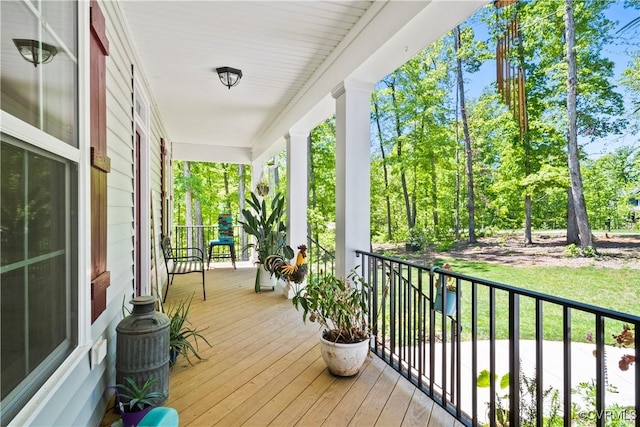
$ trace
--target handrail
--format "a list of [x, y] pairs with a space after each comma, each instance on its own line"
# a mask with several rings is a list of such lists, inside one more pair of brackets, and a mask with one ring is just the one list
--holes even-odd
[[[574, 392], [579, 386], [572, 366], [582, 354], [573, 349], [585, 345], [591, 350], [584, 353], [593, 369], [592, 375], [595, 404], [578, 415], [591, 417], [592, 424], [603, 427], [606, 421], [616, 417], [640, 427], [640, 417], [635, 416], [640, 408], [640, 368], [628, 369], [632, 357], [640, 361], [640, 316], [633, 315], [470, 276], [435, 266], [426, 266], [366, 251], [356, 251], [362, 261], [362, 273], [369, 284], [370, 324], [374, 337], [371, 350], [404, 376], [465, 425], [495, 424], [501, 416], [512, 425], [519, 425], [526, 421], [541, 422], [553, 416], [565, 425], [576, 424], [574, 405], [586, 405]], [[630, 326], [634, 339], [614, 357], [613, 332], [619, 333], [625, 324]], [[479, 375], [485, 369], [489, 372], [487, 378], [498, 378], [509, 372], [509, 387], [503, 391], [495, 381], [489, 381], [489, 394], [477, 386]], [[561, 384], [552, 384], [552, 376], [545, 367], [550, 356], [561, 361], [562, 368], [555, 368], [562, 379]], [[560, 321], [562, 328], [556, 344], [545, 338], [545, 325]], [[584, 343], [576, 328], [586, 324], [593, 333], [593, 341]], [[549, 396], [545, 393], [550, 386], [557, 391], [556, 412], [549, 412]], [[607, 391], [610, 385], [627, 386], [622, 393], [615, 395]], [[619, 353], [627, 357], [626, 372], [618, 368]], [[447, 299], [444, 284], [455, 285], [455, 290]], [[531, 357], [534, 371], [523, 359]], [[503, 394], [520, 397], [505, 401]], [[621, 400], [620, 406], [615, 406], [614, 397]], [[521, 397], [528, 392], [534, 393], [526, 399]], [[504, 354], [508, 356], [506, 361], [499, 361]], [[620, 358], [620, 368], [625, 365]]]

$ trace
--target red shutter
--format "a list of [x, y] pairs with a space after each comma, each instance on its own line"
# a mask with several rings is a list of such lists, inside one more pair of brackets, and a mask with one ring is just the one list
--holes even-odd
[[109, 53], [109, 44], [106, 36], [105, 19], [96, 1], [92, 0], [90, 7], [91, 44], [90, 49], [90, 102], [91, 174], [91, 298], [92, 304], [91, 317], [93, 323], [106, 308], [106, 294], [107, 288], [110, 284], [110, 274], [107, 270], [107, 174], [110, 170], [110, 160], [107, 155], [106, 126], [106, 57]]
[[167, 167], [166, 163], [167, 151], [166, 142], [164, 138], [161, 138], [161, 172], [160, 170], [161, 176], [161, 232], [163, 237], [168, 236], [168, 219], [166, 205], [167, 194], [166, 189], [166, 182], [167, 178], [166, 167]]

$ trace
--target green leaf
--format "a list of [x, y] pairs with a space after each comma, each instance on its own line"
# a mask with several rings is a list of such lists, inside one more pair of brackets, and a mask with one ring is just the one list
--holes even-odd
[[510, 375], [511, 374], [507, 373], [501, 378], [500, 383], [500, 388], [503, 389], [507, 388], [509, 387]]
[[486, 370], [482, 370], [478, 376], [477, 381], [477, 386], [483, 388], [491, 387], [490, 386], [490, 375], [489, 371], [485, 369]]

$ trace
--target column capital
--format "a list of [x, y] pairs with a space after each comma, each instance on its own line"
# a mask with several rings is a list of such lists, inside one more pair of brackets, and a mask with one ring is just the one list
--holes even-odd
[[348, 91], [352, 91], [370, 93], [372, 92], [375, 85], [375, 83], [360, 80], [351, 79], [343, 81], [334, 88], [331, 93], [334, 99], [336, 99], [341, 96]]
[[289, 130], [289, 131], [285, 136], [285, 140], [289, 141], [292, 139], [303, 138], [307, 139], [306, 138], [310, 135], [311, 131], [310, 129], [295, 128], [293, 128]]

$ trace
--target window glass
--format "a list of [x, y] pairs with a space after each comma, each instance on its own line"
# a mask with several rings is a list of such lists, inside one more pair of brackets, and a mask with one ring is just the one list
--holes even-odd
[[[63, 1], [35, 3], [12, 1], [1, 1], [0, 6], [2, 45], [2, 69], [0, 87], [2, 99], [1, 109], [69, 144], [77, 146], [77, 108], [75, 100], [77, 95], [77, 7], [75, 2]], [[45, 43], [54, 47], [57, 52], [50, 62], [36, 66], [22, 57], [13, 41], [17, 39], [30, 40]]]
[[0, 305], [1, 317], [0, 368], [2, 407], [1, 425], [5, 425], [45, 381], [77, 344], [77, 233], [77, 220], [75, 216], [77, 209], [77, 168], [68, 161], [35, 150], [3, 134], [0, 155], [0, 191], [2, 202], [0, 222]]

